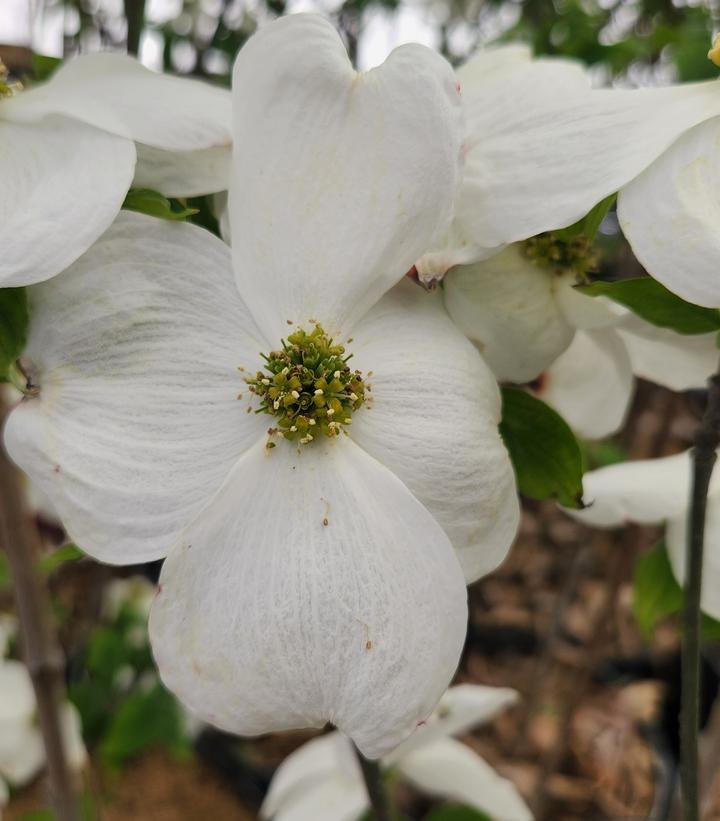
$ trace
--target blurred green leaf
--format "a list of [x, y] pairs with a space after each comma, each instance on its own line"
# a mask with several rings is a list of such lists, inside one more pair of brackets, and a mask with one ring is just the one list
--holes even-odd
[[4, 551], [0, 550], [0, 591], [10, 587], [11, 581], [10, 570], [8, 561]]
[[583, 458], [583, 473], [610, 465], [627, 461], [627, 454], [618, 442], [612, 440], [604, 441], [592, 441], [580, 440], [579, 443]]
[[589, 240], [593, 240], [603, 220], [611, 207], [617, 198], [617, 194], [613, 193], [604, 199], [591, 209], [586, 216], [574, 224], [563, 229], [556, 230], [552, 232], [558, 239], [567, 241], [581, 235], [586, 236]]
[[50, 575], [54, 572], [61, 566], [70, 561], [76, 561], [85, 557], [85, 554], [75, 545], [71, 543], [62, 546], [50, 553], [42, 556], [39, 561], [39, 568], [44, 575]]
[[477, 809], [466, 806], [453, 804], [440, 807], [433, 810], [425, 817], [425, 821], [492, 821], [491, 817]]
[[52, 810], [48, 809], [41, 809], [43, 810], [38, 810], [27, 813], [19, 817], [18, 821], [54, 821], [55, 816]]
[[167, 748], [174, 754], [183, 755], [189, 753], [189, 747], [184, 735], [180, 709], [174, 697], [162, 685], [158, 684], [148, 691], [132, 693], [120, 706], [114, 714], [100, 749], [104, 761], [111, 767], [118, 767], [130, 758], [151, 747], [160, 746]]
[[521, 389], [504, 387], [502, 391], [503, 409], [500, 431], [512, 461], [521, 493], [535, 499], [554, 499], [564, 506], [577, 508], [582, 506], [582, 456], [577, 440], [569, 427], [560, 415], [543, 402]]
[[[633, 590], [633, 610], [640, 629], [646, 639], [650, 638], [657, 623], [666, 617], [680, 613], [683, 606], [684, 594], [673, 573], [665, 545], [661, 543], [638, 558], [635, 566]], [[703, 612], [701, 625], [703, 639], [709, 641], [720, 641], [720, 622]]]
[[702, 334], [720, 330], [720, 310], [698, 306], [681, 299], [651, 277], [643, 277], [612, 282], [594, 282], [590, 284], [576, 286], [577, 290], [590, 296], [605, 296], [623, 305], [651, 324], [687, 335]]
[[7, 375], [10, 367], [20, 355], [25, 347], [28, 322], [28, 314], [26, 292], [25, 288], [6, 288], [0, 289], [0, 382], [8, 381]]
[[650, 637], [655, 626], [660, 620], [682, 609], [683, 593], [673, 574], [665, 546], [660, 544], [639, 557], [635, 565], [633, 587], [633, 611], [641, 631], [646, 638]]
[[128, 193], [122, 207], [126, 209], [142, 213], [159, 218], [174, 221], [181, 221], [198, 213], [198, 209], [185, 207], [175, 203], [158, 192], [150, 189], [131, 189]]
[[62, 64], [63, 60], [61, 58], [45, 55], [37, 54], [33, 54], [31, 60], [33, 77], [37, 82], [46, 82]]

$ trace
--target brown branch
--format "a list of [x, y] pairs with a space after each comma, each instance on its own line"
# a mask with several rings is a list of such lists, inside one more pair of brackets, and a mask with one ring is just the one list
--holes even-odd
[[[5, 550], [10, 568], [21, 631], [25, 662], [31, 675], [37, 701], [39, 721], [45, 746], [50, 797], [58, 821], [78, 821], [77, 801], [73, 781], [65, 755], [59, 713], [64, 700], [64, 658], [51, 628], [49, 595], [38, 573], [36, 561], [41, 547], [36, 527], [25, 510], [18, 472], [0, 446], [0, 543]], [[7, 414], [7, 407], [0, 397], [0, 426]]]

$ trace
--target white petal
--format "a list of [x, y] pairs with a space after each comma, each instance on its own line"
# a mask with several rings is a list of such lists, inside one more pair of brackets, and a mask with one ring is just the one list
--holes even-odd
[[622, 229], [639, 260], [651, 275], [671, 290], [690, 302], [711, 307], [720, 307], [720, 275], [716, 265], [720, 250], [720, 204], [717, 194], [720, 183], [720, 118], [716, 117], [689, 131], [637, 178], [621, 192], [618, 204], [618, 213]]
[[461, 329], [477, 346], [499, 380], [524, 382], [534, 379], [567, 348], [573, 337], [574, 329], [565, 318], [557, 303], [556, 293], [563, 283], [561, 279], [527, 259], [517, 245], [506, 249], [488, 261], [452, 270], [445, 279], [445, 304], [451, 316]]
[[45, 752], [41, 733], [37, 725], [30, 721], [20, 722], [0, 721], [0, 776], [13, 786], [22, 786], [28, 783], [38, 774], [45, 764]]
[[716, 334], [686, 335], [652, 325], [631, 313], [617, 329], [629, 354], [633, 372], [637, 376], [676, 391], [706, 387], [708, 377], [716, 370], [720, 354], [715, 343]]
[[458, 801], [483, 811], [498, 821], [530, 821], [533, 817], [517, 789], [511, 781], [502, 777], [475, 752], [460, 742], [450, 738], [436, 740], [431, 744], [415, 750], [404, 757], [398, 766], [402, 774], [420, 790], [428, 794]]
[[591, 297], [580, 292], [574, 287], [575, 281], [571, 275], [562, 276], [556, 291], [557, 302], [564, 317], [573, 327], [586, 330], [592, 330], [604, 328], [618, 324], [622, 317], [628, 314], [628, 309], [605, 297]]
[[434, 516], [453, 543], [468, 583], [492, 571], [504, 559], [518, 530], [519, 506], [511, 463], [498, 431], [500, 400], [496, 381], [472, 345], [462, 336], [443, 308], [440, 294], [431, 295], [407, 280], [388, 293], [354, 329], [353, 364], [365, 373], [371, 371], [372, 403], [354, 414], [351, 437], [372, 455], [392, 470]]
[[427, 723], [391, 753], [387, 760], [393, 762], [399, 760], [413, 749], [433, 743], [438, 738], [464, 734], [474, 728], [491, 720], [502, 711], [518, 702], [519, 693], [511, 688], [462, 684], [450, 688], [444, 695]]
[[0, 287], [25, 285], [45, 280], [60, 272], [79, 257], [109, 226], [119, 211], [133, 176], [136, 152], [132, 143], [62, 117], [52, 117], [43, 122], [32, 125], [13, 124], [0, 119], [0, 178], [2, 182], [0, 211]]
[[271, 817], [276, 821], [346, 821], [358, 821], [368, 807], [368, 800], [364, 785], [360, 780], [349, 783], [345, 780], [332, 779], [313, 784], [293, 801], [283, 805], [278, 813]]
[[367, 805], [368, 801], [357, 759], [349, 741], [343, 734], [336, 731], [311, 740], [293, 752], [283, 761], [274, 774], [260, 812], [261, 818], [283, 821], [326, 818], [330, 821], [337, 821], [342, 818], [355, 821]]
[[564, 61], [544, 60], [518, 65], [512, 73], [503, 72], [473, 91], [472, 97], [464, 87], [469, 136], [464, 179], [457, 209], [458, 222], [475, 243], [487, 247], [515, 241], [576, 222], [600, 200], [621, 188], [651, 163], [687, 129], [720, 112], [720, 97], [716, 81], [657, 89], [623, 90], [589, 90], [577, 67]]
[[28, 782], [42, 767], [44, 762], [44, 750], [41, 736], [34, 722], [35, 706], [35, 698], [32, 683], [26, 666], [18, 661], [4, 660], [0, 665], [0, 773], [11, 785], [21, 785]]
[[198, 81], [158, 74], [147, 69], [131, 57], [115, 53], [106, 52], [83, 55], [67, 61], [54, 74], [48, 82], [3, 101], [0, 110], [0, 117], [19, 122], [36, 122], [50, 114], [61, 114], [85, 122], [105, 131], [156, 147], [176, 151], [190, 151], [231, 144], [231, 96], [229, 92]]
[[31, 679], [26, 666], [20, 662], [12, 660], [2, 660], [0, 666], [0, 721], [30, 721], [35, 709], [35, 697]]
[[328, 22], [315, 15], [291, 15], [263, 27], [240, 52], [234, 71], [234, 163], [229, 205], [235, 268], [241, 292], [263, 331], [278, 338], [287, 332], [286, 320], [302, 324], [315, 317], [330, 331], [346, 330], [392, 285], [400, 280], [437, 236], [448, 228], [458, 181], [462, 133], [460, 104], [453, 72], [441, 57], [423, 46], [411, 45], [397, 48], [383, 65], [363, 75], [353, 71], [339, 36]]
[[520, 43], [503, 44], [481, 47], [460, 66], [456, 72], [461, 82], [461, 91], [466, 100], [466, 105], [471, 102], [475, 94], [482, 93], [482, 88], [488, 81], [497, 79], [501, 74], [512, 70], [520, 66], [529, 64], [532, 59], [532, 51], [528, 45]]
[[455, 670], [465, 634], [466, 594], [462, 574], [450, 544], [438, 525], [396, 477], [347, 438], [328, 443], [316, 442], [299, 453], [285, 441], [269, 451], [262, 440], [239, 461], [220, 492], [184, 534], [163, 567], [160, 592], [151, 611], [150, 632], [158, 667], [167, 686], [203, 718], [231, 732], [246, 735], [332, 723], [349, 735], [368, 757], [379, 757], [400, 742], [432, 711]]
[[583, 478], [584, 492], [584, 502], [590, 506], [579, 511], [565, 510], [573, 517], [591, 526], [602, 527], [618, 527], [630, 522], [642, 524], [653, 524], [682, 515], [688, 506], [691, 474], [688, 451], [671, 456], [655, 459], [634, 461], [607, 466], [585, 474]]
[[9, 417], [4, 440], [11, 457], [52, 500], [71, 538], [94, 557], [113, 563], [134, 563], [163, 557], [183, 527], [219, 487], [233, 462], [255, 441], [266, 424], [235, 397], [246, 387], [237, 366], [255, 369], [260, 363], [259, 352], [265, 349], [236, 291], [226, 245], [203, 229], [126, 212], [85, 256], [60, 276], [30, 290], [32, 317], [27, 354], [41, 395], [20, 404]]
[[82, 734], [82, 725], [79, 713], [75, 706], [70, 703], [64, 703], [59, 712], [60, 725], [67, 764], [71, 770], [78, 771], [87, 763], [87, 751], [84, 744]]
[[184, 197], [204, 195], [225, 190], [229, 186], [231, 151], [230, 146], [222, 146], [193, 151], [167, 151], [139, 143], [137, 147], [137, 163], [133, 186], [148, 188], [161, 192], [169, 197]]
[[[709, 499], [706, 512], [705, 531], [705, 546], [703, 560], [701, 604], [701, 609], [715, 619], [720, 619], [720, 507], [718, 496]], [[686, 515], [682, 515], [668, 521], [666, 532], [666, 541], [668, 553], [673, 571], [679, 584], [684, 586], [685, 574], [686, 548], [688, 532], [688, 519]], [[717, 474], [715, 477], [717, 486]]]
[[534, 393], [559, 412], [579, 436], [589, 439], [599, 439], [613, 434], [622, 426], [632, 398], [634, 383], [630, 359], [624, 344], [614, 329], [596, 331], [578, 331], [568, 349], [542, 374]]

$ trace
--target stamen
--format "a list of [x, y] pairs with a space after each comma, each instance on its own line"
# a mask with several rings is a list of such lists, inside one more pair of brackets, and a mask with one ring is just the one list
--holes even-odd
[[308, 445], [320, 434], [330, 437], [338, 436], [343, 426], [351, 423], [353, 413], [364, 403], [366, 387], [361, 372], [350, 368], [344, 346], [336, 344], [324, 331], [321, 325], [315, 322], [310, 332], [299, 329], [282, 342], [282, 349], [261, 356], [265, 363], [262, 370], [257, 372], [254, 377], [246, 377], [249, 390], [260, 399], [260, 405], [256, 412], [264, 412], [278, 417], [278, 431], [283, 438]]

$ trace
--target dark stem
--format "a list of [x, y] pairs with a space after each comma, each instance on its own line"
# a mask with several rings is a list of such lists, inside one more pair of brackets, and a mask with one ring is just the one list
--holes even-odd
[[124, 0], [124, 7], [127, 24], [127, 49], [129, 54], [138, 55], [139, 49], [140, 39], [144, 23], [145, 9], [145, 0]]
[[[50, 799], [58, 821], [78, 821], [78, 806], [73, 780], [67, 762], [63, 743], [59, 712], [64, 699], [64, 662], [62, 653], [51, 628], [49, 595], [37, 571], [36, 560], [41, 546], [36, 527], [24, 508], [19, 475], [0, 446], [0, 542], [6, 553], [10, 569], [20, 625], [25, 662], [31, 675], [37, 702], [39, 721], [45, 745]], [[0, 399], [0, 429], [6, 415], [6, 408]]]
[[688, 548], [686, 554], [685, 590], [683, 614], [682, 666], [681, 746], [681, 773], [683, 821], [700, 821], [698, 739], [700, 698], [701, 591], [706, 507], [709, 484], [716, 459], [716, 451], [720, 443], [720, 372], [709, 378], [707, 404], [702, 421], [696, 433], [692, 457], [693, 469], [690, 513], [688, 527]]
[[378, 762], [366, 759], [358, 749], [353, 745], [360, 767], [375, 821], [392, 821], [392, 815], [386, 792], [384, 788], [382, 774]]

